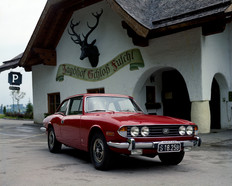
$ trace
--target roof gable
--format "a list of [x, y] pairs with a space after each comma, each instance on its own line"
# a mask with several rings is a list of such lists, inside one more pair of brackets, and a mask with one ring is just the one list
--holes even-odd
[[[122, 26], [130, 31], [132, 38], [138, 36], [139, 40], [148, 39], [161, 36], [180, 31], [199, 26], [205, 27], [205, 33], [209, 33], [213, 29], [212, 34], [222, 30], [225, 26], [226, 22], [231, 20], [231, 15], [232, 9], [230, 0], [149, 0], [133, 0], [129, 1], [121, 0], [105, 0], [122, 18], [127, 25]], [[20, 65], [24, 67], [26, 71], [31, 70], [31, 66], [39, 64], [50, 65], [56, 66], [56, 47], [71, 17], [73, 12], [77, 10], [98, 2], [103, 0], [48, 0], [24, 53], [19, 63]], [[211, 24], [218, 20], [220, 28], [215, 31], [215, 24]], [[148, 46], [145, 43], [144, 46]]]

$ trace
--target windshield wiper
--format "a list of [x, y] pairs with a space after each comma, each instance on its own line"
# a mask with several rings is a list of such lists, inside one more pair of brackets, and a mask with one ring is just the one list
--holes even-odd
[[120, 110], [120, 112], [135, 112], [135, 111], [127, 109], [128, 110]]
[[141, 111], [132, 110], [126, 109], [128, 110], [121, 110], [118, 112], [126, 112], [139, 113], [144, 113]]
[[106, 110], [101, 109], [103, 110], [97, 109], [99, 110], [93, 110], [87, 111], [87, 113], [96, 112], [106, 112]]

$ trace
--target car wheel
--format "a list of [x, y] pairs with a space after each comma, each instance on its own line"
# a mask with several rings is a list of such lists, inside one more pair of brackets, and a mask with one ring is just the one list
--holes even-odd
[[106, 142], [104, 135], [101, 133], [95, 133], [91, 140], [90, 148], [90, 152], [91, 160], [95, 168], [99, 170], [106, 170], [109, 168], [110, 164], [110, 155], [111, 153], [109, 148]]
[[159, 158], [163, 164], [168, 165], [176, 165], [178, 164], [183, 160], [185, 152], [183, 151], [180, 152], [170, 153], [159, 154]]
[[58, 141], [57, 141], [54, 130], [51, 126], [51, 128], [49, 128], [48, 133], [48, 147], [50, 152], [55, 153], [60, 151], [61, 150], [61, 146], [62, 144]]

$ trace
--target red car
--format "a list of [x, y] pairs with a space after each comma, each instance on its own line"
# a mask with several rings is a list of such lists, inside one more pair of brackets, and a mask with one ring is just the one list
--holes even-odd
[[178, 165], [182, 160], [186, 151], [188, 151], [194, 146], [200, 146], [202, 140], [197, 136], [198, 128], [194, 123], [184, 120], [162, 116], [144, 114], [141, 109], [136, 103], [132, 97], [122, 95], [110, 94], [81, 94], [69, 97], [63, 101], [58, 108], [56, 113], [45, 118], [43, 122], [48, 135], [48, 147], [50, 151], [54, 153], [60, 151], [62, 144], [85, 151], [90, 153], [91, 160], [95, 168], [102, 170], [107, 169], [112, 161], [112, 156], [114, 153], [130, 155], [140, 155], [152, 157], [158, 155], [161, 161], [165, 164]]

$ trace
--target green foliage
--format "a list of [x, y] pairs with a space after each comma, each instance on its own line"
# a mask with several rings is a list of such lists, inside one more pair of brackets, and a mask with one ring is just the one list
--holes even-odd
[[7, 112], [5, 115], [6, 117], [19, 119], [23, 119], [24, 118], [24, 114], [20, 113], [13, 112], [15, 113], [11, 112]]
[[5, 113], [4, 118], [15, 119], [33, 119], [33, 113], [31, 114], [26, 114], [28, 113], [23, 114], [23, 113], [10, 112], [6, 112], [6, 115]]
[[4, 105], [3, 112], [4, 116], [6, 113], [6, 107]]
[[26, 105], [26, 109], [25, 116], [27, 116], [27, 117], [32, 119], [33, 117], [33, 106], [30, 102], [29, 100], [29, 103]]
[[4, 114], [0, 116], [0, 118], [18, 119], [33, 119], [33, 106], [30, 102], [30, 100], [26, 106], [26, 112], [24, 114], [19, 112], [8, 112], [7, 113], [6, 108], [4, 105], [3, 112]]

